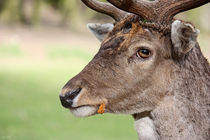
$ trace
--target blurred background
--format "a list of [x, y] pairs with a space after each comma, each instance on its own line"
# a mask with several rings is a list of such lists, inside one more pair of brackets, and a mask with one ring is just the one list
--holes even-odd
[[[109, 17], [98, 13], [89, 9], [79, 0], [0, 0], [0, 140], [94, 140], [137, 140], [137, 136], [133, 124], [133, 117], [124, 115], [113, 115], [109, 114], [99, 115], [87, 118], [76, 118], [70, 114], [68, 110], [64, 109], [60, 104], [58, 97], [59, 92], [65, 83], [72, 77], [82, 70], [85, 65], [93, 58], [94, 54], [98, 51], [100, 44], [91, 34], [87, 32], [86, 24], [90, 22], [98, 22], [100, 23], [113, 22]], [[177, 18], [183, 19], [192, 22], [201, 32], [199, 36], [199, 43], [206, 58], [210, 59], [210, 4], [178, 15]]]

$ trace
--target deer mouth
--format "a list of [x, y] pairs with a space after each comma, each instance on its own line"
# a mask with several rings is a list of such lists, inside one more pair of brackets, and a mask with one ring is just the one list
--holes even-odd
[[83, 105], [81, 106], [73, 107], [69, 108], [72, 114], [76, 116], [77, 117], [86, 117], [91, 116], [97, 114], [98, 106], [88, 105]]

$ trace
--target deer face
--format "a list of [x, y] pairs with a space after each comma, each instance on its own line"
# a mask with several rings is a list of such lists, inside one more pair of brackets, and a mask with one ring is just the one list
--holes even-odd
[[[196, 43], [196, 39], [198, 31], [191, 25], [180, 21], [175, 21], [171, 25], [173, 16], [178, 13], [185, 10], [194, 8], [209, 2], [209, 0], [187, 0], [173, 1], [157, 0], [151, 1], [115, 0], [107, 0], [111, 3], [105, 3], [94, 0], [82, 0], [86, 5], [95, 10], [112, 16], [117, 22], [114, 26], [110, 24], [102, 25], [89, 25], [90, 29], [102, 43], [99, 51], [88, 65], [77, 75], [70, 80], [63, 88], [60, 95], [61, 102], [64, 107], [69, 108], [74, 115], [83, 117], [96, 114], [98, 109], [101, 104], [105, 104], [105, 112], [114, 113], [132, 114], [139, 113], [146, 111], [152, 111], [164, 96], [165, 98], [171, 89], [171, 83], [176, 80], [175, 72], [178, 68], [177, 63], [184, 63], [184, 59], [185, 55], [192, 50]], [[160, 28], [153, 27], [153, 24], [171, 26], [170, 30], [171, 34], [162, 32]], [[140, 17], [148, 20], [150, 24], [143, 25]], [[147, 7], [154, 7], [150, 9]]]
[[[144, 111], [152, 110], [167, 91], [167, 86], [170, 81], [170, 67], [171, 63], [170, 61], [171, 53], [169, 48], [171, 44], [165, 42], [170, 41], [166, 37], [152, 30], [144, 28], [140, 25], [136, 16], [131, 16], [116, 24], [113, 29], [104, 40], [99, 51], [93, 59], [78, 75], [73, 78], [63, 87], [61, 96], [68, 98], [63, 100], [63, 105], [68, 108], [77, 116], [88, 116], [96, 113], [100, 104], [104, 103], [106, 107], [106, 112], [115, 113], [121, 113], [132, 114]], [[167, 43], [167, 46], [163, 45]]]

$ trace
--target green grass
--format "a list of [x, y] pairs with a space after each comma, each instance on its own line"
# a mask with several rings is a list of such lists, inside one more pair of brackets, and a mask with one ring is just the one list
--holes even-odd
[[22, 52], [17, 44], [9, 43], [1, 43], [0, 46], [0, 57], [6, 57], [4, 56], [8, 57], [9, 55], [9, 57], [14, 56], [21, 56], [22, 54]]
[[[46, 62], [38, 63], [27, 63], [11, 65], [0, 64], [1, 65], [0, 72], [0, 140], [132, 140], [138, 139], [134, 129], [132, 117], [128, 116], [107, 114], [94, 116], [87, 118], [76, 118], [67, 110], [62, 107], [59, 100], [58, 95], [63, 85], [73, 76], [79, 72], [88, 63], [89, 59], [93, 57], [91, 54], [86, 54], [82, 51], [74, 49], [74, 52], [69, 52], [69, 54], [73, 53], [75, 54], [68, 59], [68, 62], [54, 62], [52, 58], [51, 63]], [[74, 62], [83, 54], [84, 58], [78, 62]], [[53, 48], [50, 52], [57, 57], [57, 55]], [[64, 52], [61, 48], [60, 52]], [[0, 53], [1, 55], [1, 48]]]
[[77, 59], [81, 59], [85, 61], [90, 60], [92, 59], [92, 55], [86, 51], [81, 49], [82, 48], [77, 47], [73, 47], [62, 45], [52, 45], [47, 47], [48, 57], [51, 59], [65, 59], [65, 60], [77, 58]]

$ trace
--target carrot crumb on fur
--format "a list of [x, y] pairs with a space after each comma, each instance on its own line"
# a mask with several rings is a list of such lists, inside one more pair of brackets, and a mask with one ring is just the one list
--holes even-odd
[[99, 107], [98, 111], [96, 112], [99, 114], [103, 114], [105, 110], [105, 104], [103, 102]]

